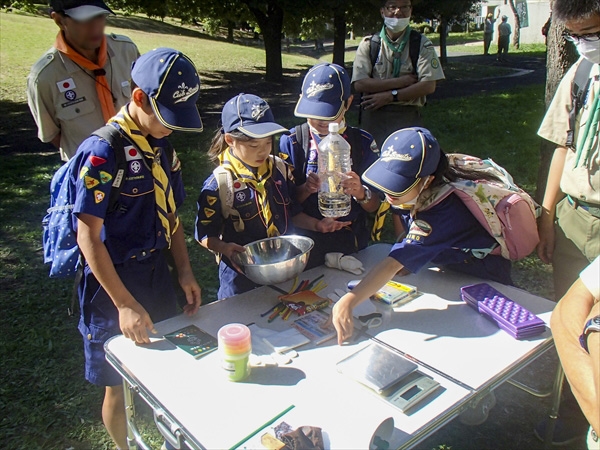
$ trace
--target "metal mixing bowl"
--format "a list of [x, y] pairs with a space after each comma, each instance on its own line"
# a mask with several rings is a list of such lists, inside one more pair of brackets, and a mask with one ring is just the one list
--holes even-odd
[[245, 275], [255, 283], [263, 285], [278, 284], [293, 278], [304, 270], [308, 260], [310, 252], [314, 245], [313, 240], [307, 237], [292, 235], [262, 239], [246, 245], [245, 252], [236, 254], [233, 258], [234, 262], [239, 265]]

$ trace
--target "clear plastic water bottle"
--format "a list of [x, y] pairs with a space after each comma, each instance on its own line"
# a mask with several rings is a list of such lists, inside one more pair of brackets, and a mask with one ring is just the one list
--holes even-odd
[[318, 194], [318, 203], [321, 214], [325, 217], [330, 217], [334, 218], [343, 217], [349, 214], [351, 207], [351, 199], [349, 195], [344, 193], [341, 182], [348, 177], [345, 174], [351, 170], [351, 148], [349, 144], [343, 137], [339, 135], [339, 123], [329, 123], [329, 134], [319, 143], [318, 173], [320, 180], [320, 188]]

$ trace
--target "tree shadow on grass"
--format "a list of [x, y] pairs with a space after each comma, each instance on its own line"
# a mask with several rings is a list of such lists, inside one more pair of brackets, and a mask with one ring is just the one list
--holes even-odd
[[265, 99], [270, 105], [277, 120], [282, 118], [293, 117], [293, 111], [301, 90], [302, 81], [306, 72], [311, 66], [306, 65], [300, 70], [284, 69], [284, 76], [281, 82], [270, 82], [264, 80], [264, 67], [255, 67], [252, 72], [238, 72], [220, 71], [202, 72], [202, 76], [200, 96], [198, 103], [202, 118], [205, 126], [205, 130], [210, 132], [218, 127], [222, 108], [225, 102], [239, 93], [248, 93], [257, 95]]
[[177, 35], [201, 39], [225, 41], [225, 39], [207, 34], [200, 31], [189, 28], [150, 18], [135, 16], [120, 15], [116, 16], [109, 16], [107, 19], [107, 26], [109, 26], [123, 29], [127, 29], [151, 33], [170, 35]]

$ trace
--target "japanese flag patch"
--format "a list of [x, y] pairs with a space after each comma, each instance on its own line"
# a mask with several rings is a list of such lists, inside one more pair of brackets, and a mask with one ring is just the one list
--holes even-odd
[[69, 78], [64, 80], [57, 82], [57, 86], [59, 90], [60, 93], [63, 93], [67, 91], [72, 90], [76, 88], [76, 86], [73, 79]]

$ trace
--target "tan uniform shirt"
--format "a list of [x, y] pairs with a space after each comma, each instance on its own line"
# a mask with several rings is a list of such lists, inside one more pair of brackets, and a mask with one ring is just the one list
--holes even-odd
[[[66, 161], [74, 155], [79, 145], [94, 131], [104, 125], [104, 120], [96, 89], [95, 78], [91, 72], [80, 67], [69, 58], [52, 46], [33, 66], [27, 80], [27, 93], [29, 107], [38, 128], [38, 137], [43, 142], [50, 142], [60, 133], [60, 150], [61, 158]], [[129, 101], [131, 93], [130, 79], [131, 66], [140, 54], [137, 47], [128, 37], [112, 34], [107, 36], [107, 46], [108, 58], [105, 66], [106, 76], [115, 100], [115, 110], [117, 111]]]
[[[574, 168], [576, 156], [575, 150], [571, 148], [568, 149], [560, 184], [561, 190], [572, 197], [589, 203], [600, 204], [600, 153], [599, 136], [596, 134], [592, 152], [591, 161], [587, 167], [580, 162], [579, 167]], [[566, 147], [567, 132], [569, 128], [569, 123], [568, 119], [571, 108], [571, 88], [577, 67], [582, 58], [570, 68], [561, 81], [550, 106], [538, 131], [539, 136], [560, 146]], [[600, 89], [600, 72], [599, 65], [594, 64], [590, 75], [593, 77], [585, 103], [578, 115], [576, 121], [574, 137], [574, 142], [577, 143], [580, 135], [583, 131], [589, 119], [592, 100]]]
[[[382, 41], [379, 53], [373, 70], [370, 55], [370, 41], [371, 37], [367, 36], [360, 43], [357, 50], [353, 65], [353, 70], [352, 83], [366, 78], [385, 79], [389, 79], [393, 77], [393, 51]], [[444, 73], [433, 45], [429, 39], [422, 35], [421, 40], [421, 44], [417, 66], [417, 72], [419, 81], [436, 81], [445, 79]], [[410, 44], [408, 41], [405, 47], [401, 54], [401, 68], [400, 75], [413, 74], [413, 68], [409, 53]], [[420, 97], [407, 102], [397, 102], [394, 104], [399, 104], [419, 106], [424, 106], [427, 97]], [[395, 43], [403, 39], [401, 35]]]

